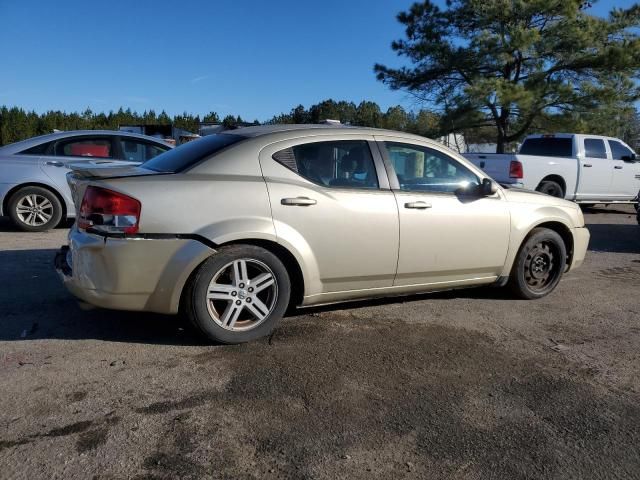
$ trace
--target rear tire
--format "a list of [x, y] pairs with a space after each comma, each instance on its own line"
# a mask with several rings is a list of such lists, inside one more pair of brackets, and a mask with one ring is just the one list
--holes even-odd
[[270, 334], [284, 314], [288, 306], [291, 292], [290, 280], [286, 268], [276, 256], [267, 250], [253, 245], [232, 245], [222, 248], [202, 264], [195, 273], [186, 292], [185, 303], [185, 313], [195, 328], [202, 334], [212, 341], [225, 344], [234, 344], [248, 342]]
[[535, 228], [522, 245], [515, 260], [510, 277], [509, 286], [516, 297], [523, 299], [536, 299], [546, 296], [555, 289], [563, 274], [566, 266], [566, 247], [562, 238], [557, 232], [544, 228]]
[[557, 198], [564, 198], [565, 195], [562, 187], [558, 182], [548, 180], [548, 181], [542, 181], [536, 190], [539, 192], [544, 193]]
[[13, 223], [21, 230], [31, 232], [40, 232], [49, 230], [55, 228], [60, 222], [62, 218], [63, 208], [61, 203], [57, 196], [51, 191], [43, 187], [29, 186], [20, 189], [11, 196], [8, 203], [8, 214]]

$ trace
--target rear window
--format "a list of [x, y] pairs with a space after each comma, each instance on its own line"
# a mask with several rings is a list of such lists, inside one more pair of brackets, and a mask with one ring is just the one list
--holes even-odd
[[20, 154], [33, 155], [46, 155], [49, 149], [53, 142], [47, 142], [43, 143], [19, 152]]
[[573, 155], [572, 138], [561, 138], [544, 137], [540, 138], [532, 138], [526, 139], [520, 149], [519, 153], [526, 155], [546, 156], [557, 157], [570, 157]]
[[232, 134], [213, 134], [187, 143], [166, 152], [142, 164], [141, 167], [155, 171], [169, 173], [175, 173], [183, 171], [190, 167], [195, 165], [206, 158], [227, 147], [245, 139], [243, 136]]

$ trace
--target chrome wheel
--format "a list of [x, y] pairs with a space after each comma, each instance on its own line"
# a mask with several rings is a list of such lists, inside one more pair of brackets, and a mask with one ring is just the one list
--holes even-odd
[[209, 284], [207, 291], [207, 307], [210, 316], [218, 325], [227, 330], [236, 331], [244, 331], [253, 329], [266, 320], [273, 310], [276, 304], [278, 294], [277, 285], [273, 271], [264, 263], [254, 259], [244, 258], [229, 263], [216, 272]]
[[540, 292], [552, 284], [561, 272], [560, 270], [561, 266], [557, 259], [559, 256], [556, 245], [552, 242], [543, 241], [535, 244], [527, 254], [524, 266], [525, 268], [525, 280], [530, 289], [534, 292]]
[[16, 206], [16, 216], [24, 223], [29, 226], [38, 227], [46, 224], [51, 221], [54, 215], [54, 207], [50, 200], [42, 195], [32, 193], [20, 198]]

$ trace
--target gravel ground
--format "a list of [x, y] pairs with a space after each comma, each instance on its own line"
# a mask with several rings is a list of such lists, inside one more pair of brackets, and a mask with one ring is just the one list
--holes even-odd
[[13, 231], [5, 220], [0, 223], [0, 478], [364, 478], [445, 478], [468, 479], [503, 478], [640, 478], [640, 230], [630, 208], [593, 209], [585, 215], [593, 237], [584, 267], [567, 275], [553, 294], [538, 301], [513, 301], [500, 289], [476, 289], [305, 310], [285, 319], [271, 338], [240, 346], [208, 346], [192, 335], [178, 318], [98, 310], [82, 311], [61, 285], [51, 265], [55, 249], [65, 242], [66, 229], [36, 235]]

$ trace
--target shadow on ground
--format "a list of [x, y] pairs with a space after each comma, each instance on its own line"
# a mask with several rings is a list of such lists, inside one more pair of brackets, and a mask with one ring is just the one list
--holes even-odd
[[[161, 344], [196, 345], [204, 343], [200, 337], [191, 331], [187, 321], [181, 316], [170, 316], [148, 313], [115, 311], [99, 309], [83, 310], [72, 295], [65, 290], [52, 264], [56, 249], [16, 250], [0, 251], [0, 284], [4, 286], [0, 291], [0, 341], [7, 341], [42, 339], [97, 339], [109, 341]], [[308, 314], [408, 302], [417, 302], [428, 299], [470, 298], [504, 300], [511, 299], [505, 289], [489, 288], [477, 288], [399, 297], [392, 297], [294, 310], [288, 313], [288, 317], [300, 317]]]
[[622, 253], [640, 253], [640, 225], [626, 224], [588, 224], [587, 227], [591, 235], [589, 246], [589, 250], [594, 251]]

